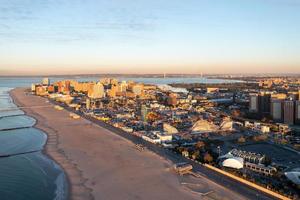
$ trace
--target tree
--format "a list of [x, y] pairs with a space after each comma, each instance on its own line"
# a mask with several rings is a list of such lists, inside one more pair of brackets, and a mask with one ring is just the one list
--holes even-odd
[[287, 140], [283, 138], [283, 139], [280, 140], [280, 143], [284, 145], [285, 145], [289, 142]]
[[238, 137], [238, 143], [245, 143], [246, 141], [246, 140], [242, 135], [239, 139]]
[[240, 112], [239, 110], [234, 110], [233, 109], [232, 114], [234, 117], [239, 117], [241, 113]]
[[196, 150], [192, 155], [192, 159], [197, 160], [195, 159], [199, 158], [200, 153], [199, 150]]
[[213, 157], [207, 152], [206, 154], [205, 152], [204, 158], [204, 162], [209, 163], [211, 163], [213, 161]]
[[260, 141], [265, 141], [267, 139], [267, 135], [261, 135], [263, 134], [255, 136], [254, 135], [253, 140], [257, 142]]
[[201, 149], [205, 147], [205, 143], [202, 141], [198, 141], [195, 146], [197, 149]]

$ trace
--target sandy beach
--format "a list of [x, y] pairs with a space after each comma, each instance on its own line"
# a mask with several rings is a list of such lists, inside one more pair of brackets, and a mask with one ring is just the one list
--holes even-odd
[[[44, 98], [26, 94], [25, 89], [18, 88], [11, 91], [11, 95], [17, 105], [28, 108], [22, 108], [29, 116], [34, 117], [37, 121], [35, 127], [47, 132], [48, 138], [45, 148], [45, 153], [54, 160], [64, 169], [69, 181], [70, 187], [70, 199], [100, 199], [113, 200], [120, 199], [124, 200], [141, 199], [170, 199], [174, 200], [191, 199], [245, 199], [245, 198], [203, 177], [198, 182], [204, 189], [208, 189], [214, 191], [214, 196], [203, 196], [191, 192], [184, 187], [181, 183], [182, 178], [177, 176], [172, 170], [173, 163], [147, 150], [141, 152], [136, 149], [133, 143], [117, 135], [110, 131], [81, 118], [76, 120], [69, 117], [69, 112], [65, 110], [59, 111], [54, 109], [52, 105]], [[32, 106], [44, 106], [42, 107], [30, 107]]]

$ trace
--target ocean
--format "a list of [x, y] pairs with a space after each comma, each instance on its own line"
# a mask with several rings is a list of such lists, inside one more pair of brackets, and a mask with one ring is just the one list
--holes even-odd
[[[42, 77], [0, 77], [0, 167], [0, 200], [63, 200], [68, 198], [68, 185], [67, 178], [62, 169], [52, 160], [43, 153], [43, 149], [47, 139], [47, 135], [42, 131], [33, 127], [35, 123], [35, 119], [25, 115], [24, 112], [17, 107], [9, 95], [10, 90], [17, 87], [30, 87], [32, 83], [37, 83], [41, 82]], [[161, 85], [173, 83], [219, 83], [238, 82], [240, 81], [216, 79], [196, 78], [127, 78], [122, 77], [118, 80], [131, 80], [144, 83]], [[72, 78], [73, 80], [84, 81], [96, 81], [100, 78], [92, 77], [85, 77], [77, 76]], [[49, 77], [51, 82], [61, 80], [66, 78], [60, 77]], [[11, 155], [7, 157], [4, 156]]]
[[[14, 79], [7, 82], [0, 80], [0, 165], [0, 200], [63, 200], [68, 198], [68, 185], [66, 177], [62, 169], [53, 161], [44, 154], [42, 152], [48, 136], [42, 131], [33, 127], [35, 123], [35, 119], [25, 115], [24, 112], [17, 108], [10, 97], [8, 92], [14, 87], [21, 86], [25, 86], [22, 81], [18, 84], [18, 79]], [[8, 87], [4, 85], [9, 85], [13, 87]], [[2, 157], [10, 155], [9, 157]]]

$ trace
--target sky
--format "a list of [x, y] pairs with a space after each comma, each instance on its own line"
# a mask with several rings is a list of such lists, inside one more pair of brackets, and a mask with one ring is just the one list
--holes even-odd
[[143, 74], [174, 73], [196, 74], [205, 73], [214, 74], [257, 73], [300, 73], [300, 0], [170, 0], [0, 0], [0, 75], [74, 74], [109, 73]]

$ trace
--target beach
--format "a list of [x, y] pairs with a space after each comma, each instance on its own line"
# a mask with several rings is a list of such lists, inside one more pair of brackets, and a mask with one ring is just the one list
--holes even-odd
[[[70, 189], [70, 199], [123, 199], [170, 199], [174, 200], [189, 199], [211, 199], [210, 196], [202, 196], [196, 193], [190, 192], [187, 188], [182, 186], [179, 176], [173, 172], [172, 167], [174, 163], [157, 155], [149, 150], [139, 151], [132, 142], [125, 139], [104, 128], [97, 125], [83, 118], [77, 119], [73, 119], [69, 117], [69, 112], [65, 110], [57, 111], [54, 107], [47, 99], [26, 93], [24, 88], [18, 88], [11, 91], [11, 96], [16, 104], [28, 115], [38, 120], [35, 127], [44, 131], [48, 137], [44, 152], [63, 168], [68, 178]], [[197, 181], [204, 189], [208, 189], [214, 192], [213, 197], [219, 199], [246, 199], [246, 198], [215, 183], [204, 177]]]

